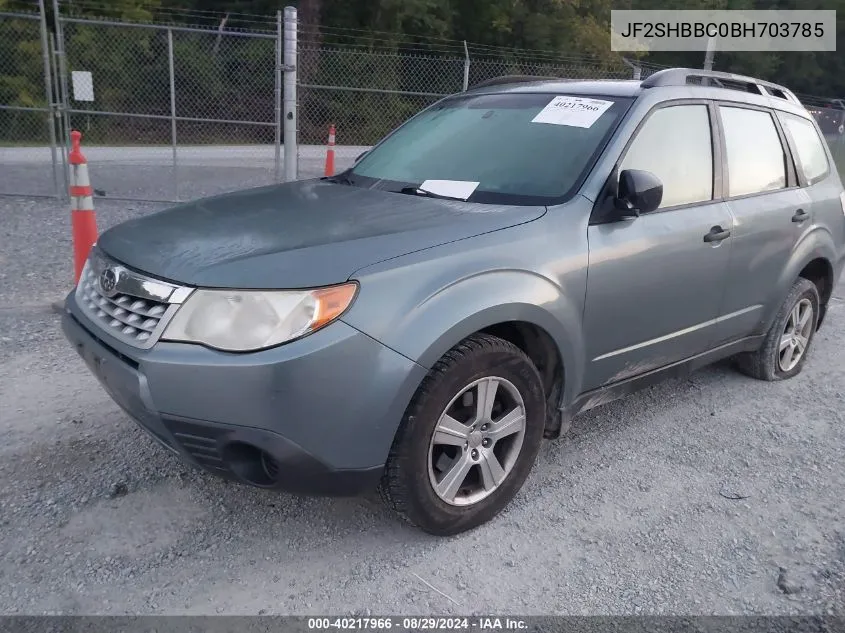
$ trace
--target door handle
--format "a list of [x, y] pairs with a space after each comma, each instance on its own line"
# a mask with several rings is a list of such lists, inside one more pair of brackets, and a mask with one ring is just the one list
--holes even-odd
[[807, 212], [802, 209], [798, 209], [792, 217], [791, 219], [793, 223], [801, 223], [807, 220], [811, 216]]
[[730, 236], [730, 230], [723, 229], [721, 226], [715, 226], [710, 229], [712, 230], [704, 236], [703, 240], [708, 243], [715, 242], [719, 242], [725, 239]]

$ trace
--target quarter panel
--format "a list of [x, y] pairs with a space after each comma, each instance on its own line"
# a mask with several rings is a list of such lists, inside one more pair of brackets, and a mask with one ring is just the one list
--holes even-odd
[[[838, 196], [831, 184], [821, 184], [805, 189], [792, 189], [768, 195], [729, 201], [737, 223], [737, 240], [732, 253], [731, 274], [725, 297], [724, 312], [736, 314], [740, 309], [756, 307], [722, 323], [721, 341], [727, 341], [751, 334], [761, 334], [767, 331], [787, 293], [803, 268], [812, 260], [820, 257], [829, 261], [834, 268], [842, 255], [842, 235], [844, 223]], [[803, 226], [792, 223], [790, 219], [797, 208], [804, 208], [812, 214], [812, 220]]]
[[822, 258], [828, 260], [835, 270], [840, 251], [836, 246], [832, 235], [827, 227], [815, 226], [809, 231], [805, 233], [793, 252], [787, 265], [783, 269], [773, 289], [768, 298], [762, 318], [755, 329], [754, 333], [762, 333], [767, 331], [786, 295], [804, 267], [811, 261], [818, 258]]
[[813, 200], [813, 211], [815, 223], [827, 229], [830, 233], [831, 245], [834, 253], [831, 261], [834, 271], [834, 285], [837, 283], [845, 253], [845, 211], [839, 196], [844, 191], [838, 175], [835, 171], [823, 181], [808, 188], [809, 193]]

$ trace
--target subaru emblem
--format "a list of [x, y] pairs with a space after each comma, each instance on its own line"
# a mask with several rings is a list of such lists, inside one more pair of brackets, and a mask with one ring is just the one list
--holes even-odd
[[100, 289], [104, 295], [110, 297], [115, 294], [118, 280], [118, 272], [112, 268], [107, 268], [100, 273], [99, 280]]

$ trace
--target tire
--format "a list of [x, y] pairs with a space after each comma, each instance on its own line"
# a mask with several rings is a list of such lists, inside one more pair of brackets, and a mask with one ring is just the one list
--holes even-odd
[[[737, 367], [744, 373], [759, 380], [772, 381], [788, 379], [800, 373], [809, 355], [818, 322], [820, 300], [817, 288], [811, 281], [799, 277], [791, 288], [767, 334], [761, 347], [757, 351], [739, 355], [737, 359]], [[806, 325], [802, 332], [803, 350], [800, 343], [796, 349], [802, 349], [797, 362], [783, 363], [781, 344], [794, 330], [794, 311], [803, 309], [798, 306], [811, 307], [812, 312]]]
[[[434, 366], [418, 389], [408, 408], [392, 445], [380, 487], [382, 499], [402, 517], [428, 533], [444, 536], [460, 533], [489, 521], [511, 501], [529, 475], [542, 441], [546, 406], [541, 377], [531, 360], [515, 345], [491, 335], [477, 334], [466, 339], [446, 353]], [[484, 416], [478, 402], [492, 402], [482, 396], [495, 384], [492, 414]], [[522, 430], [515, 432], [521, 411], [524, 421]], [[446, 437], [448, 444], [436, 443]]]

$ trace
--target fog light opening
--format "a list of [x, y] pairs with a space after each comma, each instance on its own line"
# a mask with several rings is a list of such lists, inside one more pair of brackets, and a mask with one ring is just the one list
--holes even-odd
[[276, 483], [279, 471], [278, 462], [270, 455], [264, 451], [252, 445], [240, 442], [232, 442], [224, 448], [224, 458], [232, 472], [240, 478], [253, 485], [263, 487], [271, 487]]
[[274, 482], [278, 481], [279, 477], [279, 465], [276, 459], [268, 453], [262, 450], [261, 455], [262, 466], [267, 477]]

